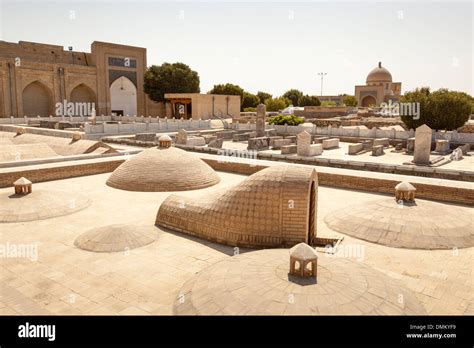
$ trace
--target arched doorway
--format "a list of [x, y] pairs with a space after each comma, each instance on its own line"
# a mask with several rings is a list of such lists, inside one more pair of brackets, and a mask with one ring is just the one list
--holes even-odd
[[75, 104], [75, 110], [83, 110], [80, 115], [75, 116], [87, 116], [91, 114], [93, 107], [95, 110], [95, 93], [91, 88], [84, 84], [80, 84], [74, 88], [71, 92], [70, 96], [69, 101]]
[[127, 77], [121, 76], [114, 81], [110, 86], [111, 108], [112, 113], [119, 115], [127, 115], [132, 116], [137, 114], [137, 90], [135, 86]]
[[363, 107], [375, 106], [376, 104], [376, 100], [373, 96], [367, 95], [369, 96], [365, 96], [362, 100], [361, 105]]
[[24, 88], [22, 94], [23, 115], [30, 117], [35, 117], [38, 115], [42, 117], [47, 117], [51, 115], [52, 107], [51, 94], [49, 89], [42, 83], [38, 81], [34, 81]]

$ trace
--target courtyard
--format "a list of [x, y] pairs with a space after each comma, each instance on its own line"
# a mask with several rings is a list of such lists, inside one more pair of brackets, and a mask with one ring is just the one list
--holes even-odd
[[[66, 215], [40, 220], [4, 223], [0, 235], [0, 243], [4, 248], [23, 245], [36, 246], [29, 255], [19, 258], [12, 255], [0, 259], [0, 270], [2, 296], [0, 307], [0, 314], [86, 314], [90, 315], [109, 314], [141, 315], [154, 314], [185, 314], [176, 303], [190, 301], [189, 292], [185, 284], [194, 283], [215, 265], [246, 257], [264, 261], [269, 254], [246, 248], [238, 248], [214, 243], [162, 228], [153, 226], [159, 206], [169, 194], [168, 192], [132, 192], [115, 189], [104, 184], [110, 174], [100, 174], [34, 184], [34, 192], [60, 191], [69, 199], [84, 194], [90, 201], [89, 205]], [[411, 294], [410, 299], [418, 305], [409, 304], [409, 314], [440, 314], [451, 315], [474, 314], [474, 298], [473, 269], [474, 247], [431, 250], [392, 247], [369, 242], [336, 232], [327, 225], [326, 217], [335, 212], [350, 208], [354, 204], [370, 206], [371, 202], [393, 196], [320, 186], [318, 194], [318, 237], [343, 239], [332, 253], [323, 251], [319, 253], [322, 264], [339, 260], [352, 264], [347, 270], [368, 267], [378, 286], [362, 286], [360, 297], [351, 299], [352, 306], [344, 311], [335, 304], [326, 308], [324, 314], [367, 313], [367, 296], [388, 297], [376, 291], [378, 287], [391, 283]], [[92, 252], [75, 247], [75, 239], [89, 230], [118, 224], [151, 227], [154, 241], [146, 245], [117, 252]], [[242, 296], [243, 284], [251, 288], [257, 278], [249, 278], [247, 282], [226, 289], [209, 285], [208, 293], [217, 300], [201, 304], [202, 314], [245, 314], [251, 307], [239, 306], [220, 309], [215, 305], [231, 295]], [[266, 297], [274, 300], [268, 302], [259, 314], [308, 314], [296, 291], [293, 301], [288, 301], [283, 292], [286, 286], [275, 283]], [[217, 172], [221, 180], [217, 185], [203, 189], [177, 193], [186, 197], [211, 196], [243, 181], [247, 176], [230, 173]], [[468, 207], [445, 203], [438, 203], [454, 214], [467, 211]], [[273, 257], [286, 264], [288, 258], [286, 249], [280, 249]], [[12, 187], [0, 189], [2, 195], [12, 194]], [[435, 220], [443, 220], [443, 216], [426, 216]], [[389, 307], [385, 314], [392, 314]]]

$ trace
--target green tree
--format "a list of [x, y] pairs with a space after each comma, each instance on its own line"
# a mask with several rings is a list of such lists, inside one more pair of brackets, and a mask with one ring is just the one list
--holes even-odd
[[283, 94], [283, 97], [288, 99], [290, 100], [292, 105], [294, 106], [298, 106], [299, 99], [302, 97], [303, 97], [303, 93], [300, 91], [296, 89], [291, 89], [289, 90]]
[[347, 95], [343, 97], [343, 102], [346, 106], [353, 107], [357, 106], [358, 103], [356, 98], [353, 96]]
[[298, 104], [300, 106], [320, 106], [321, 104], [321, 103], [318, 97], [314, 96], [304, 95], [299, 99]]
[[240, 95], [241, 99], [241, 103], [242, 103], [244, 95], [244, 91], [240, 86], [229, 83], [225, 83], [227, 84], [220, 84], [214, 85], [214, 86], [208, 93], [208, 94], [227, 95]]
[[147, 69], [144, 75], [144, 90], [153, 101], [160, 102], [164, 101], [164, 93], [200, 93], [200, 81], [198, 73], [192, 70], [188, 65], [181, 63], [163, 63], [161, 66], [153, 65]]
[[431, 128], [437, 130], [454, 130], [462, 126], [468, 121], [472, 106], [471, 97], [464, 92], [450, 91], [446, 89], [440, 89], [432, 93], [428, 87], [414, 89], [414, 91], [408, 92], [401, 98], [401, 103], [419, 103], [419, 117], [414, 117], [414, 115], [401, 115], [401, 118], [408, 128], [415, 129], [421, 125], [426, 124]]
[[257, 106], [260, 102], [259, 98], [258, 96], [248, 92], [244, 91], [242, 103], [242, 109], [249, 108], [253, 108]]
[[278, 97], [280, 98], [273, 98], [267, 99], [265, 100], [266, 110], [269, 111], [277, 111], [281, 110], [285, 108], [290, 104], [290, 100], [287, 99], [282, 97]]
[[260, 101], [260, 103], [264, 103], [266, 99], [270, 99], [272, 98], [272, 94], [267, 93], [265, 92], [259, 91], [258, 90], [257, 95]]

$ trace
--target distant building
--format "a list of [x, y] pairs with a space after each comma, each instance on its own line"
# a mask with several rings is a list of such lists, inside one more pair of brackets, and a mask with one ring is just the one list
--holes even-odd
[[358, 102], [358, 106], [364, 107], [373, 106], [378, 106], [383, 102], [388, 102], [389, 100], [398, 101], [401, 94], [401, 82], [392, 82], [392, 75], [386, 68], [382, 67], [382, 63], [380, 61], [378, 67], [374, 68], [368, 75], [366, 81], [366, 85], [355, 86], [355, 96]]
[[149, 100], [143, 89], [144, 77], [146, 66], [146, 49], [144, 48], [94, 41], [90, 53], [70, 50], [64, 50], [62, 46], [20, 41], [19, 43], [0, 41], [0, 117], [22, 117], [26, 115], [30, 117], [55, 115], [57, 103], [69, 102], [78, 103], [94, 103], [97, 114], [150, 115], [151, 108], [156, 113], [156, 103]]
[[317, 96], [320, 101], [323, 102], [334, 102], [338, 105], [340, 105], [344, 104], [343, 99], [346, 96], [342, 95], [338, 95], [336, 96]]
[[239, 95], [219, 95], [211, 94], [189, 93], [165, 93], [166, 109], [165, 114], [167, 118], [178, 118], [198, 120], [201, 119], [206, 120], [214, 117], [239, 119], [240, 115], [241, 99]]

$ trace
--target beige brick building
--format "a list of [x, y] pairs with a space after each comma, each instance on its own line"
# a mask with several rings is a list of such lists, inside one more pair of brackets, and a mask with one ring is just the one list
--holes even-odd
[[362, 107], [377, 106], [384, 102], [388, 102], [389, 100], [396, 101], [400, 98], [401, 92], [401, 82], [392, 82], [392, 75], [386, 68], [382, 67], [382, 63], [380, 61], [377, 67], [370, 71], [366, 79], [366, 85], [355, 86], [355, 97], [358, 102], [358, 106]]
[[[145, 48], [95, 41], [91, 44], [91, 53], [68, 50], [64, 50], [62, 46], [21, 41], [17, 43], [0, 41], [0, 117], [34, 117], [61, 116], [67, 108], [68, 103], [80, 104], [85, 103], [91, 107], [80, 113], [74, 109], [72, 116], [89, 115], [93, 106], [98, 115], [129, 115], [177, 118], [208, 119], [213, 116], [228, 117], [240, 117], [240, 96], [209, 95], [196, 93], [174, 94], [167, 95], [167, 103], [157, 103], [149, 99], [143, 88], [144, 74], [147, 67], [146, 52]], [[62, 109], [58, 108], [59, 104], [65, 105]]]
[[56, 103], [71, 102], [94, 103], [97, 113], [107, 115], [111, 113], [137, 115], [148, 115], [147, 108], [151, 104], [143, 90], [144, 72], [146, 68], [146, 49], [142, 48], [95, 41], [91, 44], [91, 53], [64, 50], [62, 46], [27, 42], [11, 43], [0, 40], [0, 117], [46, 116], [50, 115], [57, 116]]

